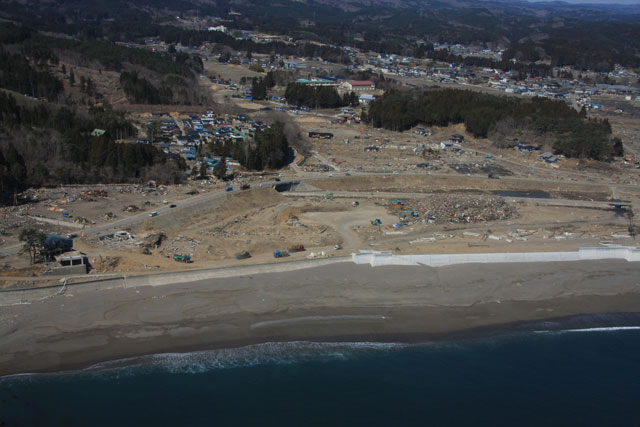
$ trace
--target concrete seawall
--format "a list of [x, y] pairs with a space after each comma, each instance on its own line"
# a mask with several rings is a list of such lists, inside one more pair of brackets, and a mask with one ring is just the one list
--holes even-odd
[[435, 267], [459, 264], [478, 263], [540, 262], [577, 261], [612, 259], [624, 259], [631, 262], [640, 261], [640, 249], [633, 247], [608, 247], [604, 248], [582, 248], [574, 252], [537, 252], [503, 253], [451, 254], [416, 255], [395, 255], [390, 252], [364, 251], [352, 254], [352, 261], [357, 264], [368, 264], [372, 266], [397, 265], [423, 265]]

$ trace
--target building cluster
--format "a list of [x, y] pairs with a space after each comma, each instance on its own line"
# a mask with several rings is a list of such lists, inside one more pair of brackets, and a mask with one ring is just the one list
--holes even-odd
[[[153, 127], [157, 129], [158, 135], [151, 141], [147, 138], [138, 138], [135, 143], [154, 143], [171, 157], [181, 156], [188, 161], [195, 161], [201, 146], [212, 143], [246, 139], [269, 126], [260, 121], [252, 120], [241, 114], [233, 116], [228, 114], [218, 115], [211, 110], [207, 110], [201, 114], [192, 114], [177, 120], [165, 113], [153, 113], [151, 117], [162, 117], [161, 121], [151, 120], [146, 123], [148, 128]], [[215, 156], [203, 159], [211, 168], [215, 167], [220, 158]], [[239, 165], [232, 158], [226, 158], [228, 165]]]

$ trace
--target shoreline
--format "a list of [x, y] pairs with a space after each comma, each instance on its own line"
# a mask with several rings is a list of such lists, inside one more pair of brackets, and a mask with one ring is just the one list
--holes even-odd
[[436, 334], [422, 333], [400, 333], [384, 335], [358, 336], [329, 336], [309, 337], [304, 340], [280, 340], [276, 341], [266, 340], [239, 340], [219, 343], [211, 347], [195, 347], [187, 349], [169, 349], [163, 352], [132, 355], [61, 367], [61, 369], [50, 369], [4, 374], [0, 375], [0, 382], [35, 375], [70, 375], [86, 373], [97, 373], [106, 370], [142, 366], [155, 357], [166, 357], [191, 355], [222, 350], [240, 350], [256, 346], [272, 344], [323, 344], [332, 345], [385, 344], [396, 345], [401, 348], [441, 343], [455, 343], [463, 341], [507, 338], [522, 334], [564, 332], [597, 332], [611, 330], [640, 330], [640, 311], [633, 312], [599, 313], [581, 314], [529, 321], [520, 321]]
[[268, 342], [312, 341], [318, 342], [418, 342], [443, 340], [523, 327], [526, 323], [586, 315], [600, 327], [602, 319], [614, 313], [624, 313], [634, 326], [640, 325], [640, 264], [616, 260], [542, 263], [472, 264], [443, 267], [409, 266], [378, 267], [341, 263], [292, 271], [203, 280], [156, 287], [151, 286], [97, 290], [75, 286], [62, 295], [28, 305], [3, 307], [0, 326], [0, 375], [34, 372], [56, 372], [84, 368], [98, 363], [152, 354], [234, 348]]

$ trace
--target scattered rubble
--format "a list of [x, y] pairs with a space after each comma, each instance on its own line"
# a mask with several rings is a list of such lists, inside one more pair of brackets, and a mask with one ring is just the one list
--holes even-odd
[[89, 201], [95, 201], [100, 198], [104, 198], [108, 197], [108, 192], [103, 190], [86, 190], [88, 191], [84, 191], [80, 192], [78, 196], [76, 196], [76, 200]]
[[401, 224], [430, 223], [436, 224], [451, 223], [472, 223], [494, 221], [516, 217], [518, 213], [516, 207], [510, 204], [501, 197], [488, 196], [441, 194], [435, 194], [431, 197], [418, 200], [405, 200], [400, 203], [396, 203], [390, 206], [389, 211], [399, 216]]

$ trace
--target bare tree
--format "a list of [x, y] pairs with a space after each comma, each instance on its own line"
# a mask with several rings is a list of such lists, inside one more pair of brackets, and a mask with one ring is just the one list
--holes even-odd
[[19, 240], [25, 243], [23, 247], [22, 252], [28, 252], [30, 256], [30, 260], [31, 264], [36, 263], [36, 257], [44, 254], [44, 249], [46, 234], [42, 231], [31, 228], [27, 228], [22, 230], [19, 235]]

